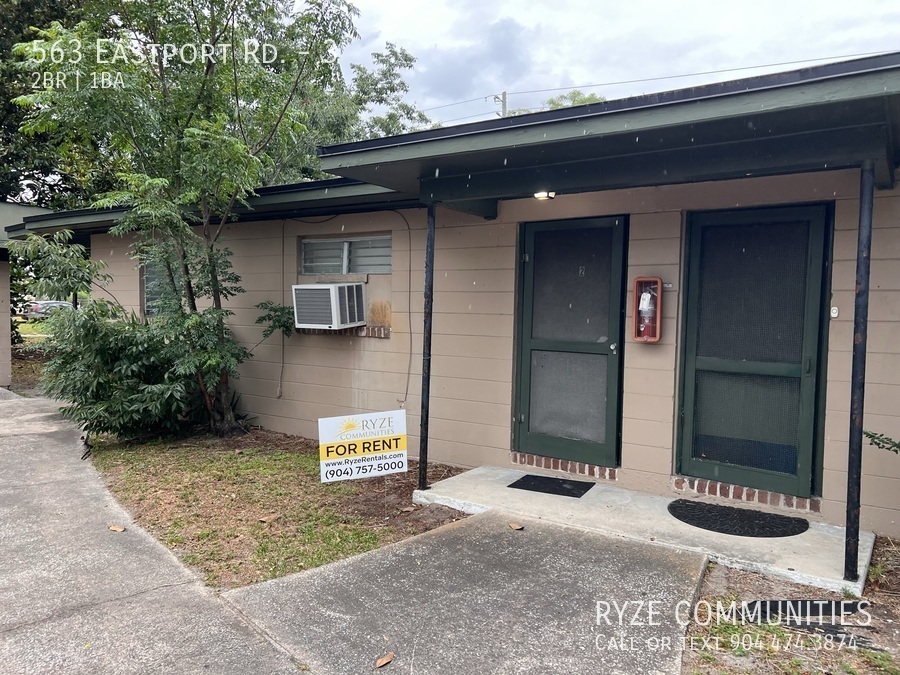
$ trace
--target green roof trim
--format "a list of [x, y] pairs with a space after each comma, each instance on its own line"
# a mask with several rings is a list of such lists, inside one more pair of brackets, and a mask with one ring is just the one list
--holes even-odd
[[[524, 197], [540, 190], [577, 192], [857, 167], [865, 159], [875, 160], [878, 187], [892, 187], [900, 148], [900, 52], [747, 79], [541, 113], [321, 148], [319, 153], [324, 170], [408, 193], [418, 193], [422, 201], [472, 211], [487, 211], [484, 201]], [[477, 210], [466, 207], [468, 201], [478, 202]]]
[[[422, 208], [417, 199], [380, 186], [367, 184], [352, 179], [337, 178], [326, 180], [265, 188], [261, 188], [248, 201], [250, 208], [242, 207], [235, 210], [238, 222], [249, 222], [272, 219], [335, 214], [384, 209]], [[84, 235], [108, 231], [128, 212], [127, 208], [101, 210], [87, 209], [44, 214], [26, 217], [7, 228], [6, 234], [12, 237], [22, 237], [31, 232], [42, 233], [65, 229]]]

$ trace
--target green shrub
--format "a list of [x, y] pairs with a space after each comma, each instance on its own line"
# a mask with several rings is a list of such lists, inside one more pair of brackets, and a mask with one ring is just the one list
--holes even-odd
[[48, 357], [40, 382], [46, 394], [63, 402], [62, 413], [91, 433], [110, 433], [123, 438], [178, 433], [184, 425], [184, 414], [194, 393], [189, 377], [176, 373], [175, 349], [170, 348], [165, 335], [152, 323], [129, 315], [113, 304], [100, 300], [87, 303], [80, 310], [62, 310], [53, 313], [47, 322], [49, 336], [42, 346]]
[[[123, 439], [191, 430], [195, 424], [205, 424], [216, 434], [236, 433], [242, 429], [242, 421], [235, 411], [237, 398], [231, 385], [240, 365], [251, 353], [237, 341], [226, 321], [233, 313], [221, 303], [243, 291], [232, 268], [228, 248], [205, 248], [188, 227], [176, 245], [157, 242], [146, 233], [141, 233], [131, 250], [142, 265], [157, 272], [159, 279], [150, 290], [156, 299], [150, 303], [153, 319], [139, 319], [117, 302], [90, 299], [89, 291], [97, 286], [114, 298], [105, 285], [110, 279], [103, 262], [90, 259], [84, 246], [71, 243], [72, 233], [63, 230], [45, 238], [35, 235], [9, 245], [14, 253], [31, 260], [31, 285], [37, 294], [47, 297], [81, 297], [80, 308], [54, 312], [43, 327], [49, 336], [42, 345], [48, 359], [40, 382], [46, 394], [63, 402], [62, 413], [92, 433], [111, 433]], [[292, 309], [268, 302], [259, 304], [266, 312], [257, 323], [265, 324], [263, 340], [280, 330], [287, 338], [293, 333]], [[198, 307], [198, 299], [211, 301], [212, 306]]]

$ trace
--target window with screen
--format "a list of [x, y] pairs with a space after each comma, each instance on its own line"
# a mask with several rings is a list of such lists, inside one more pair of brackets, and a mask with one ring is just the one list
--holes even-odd
[[302, 239], [301, 244], [301, 256], [300, 275], [349, 274], [390, 274], [392, 249], [390, 235], [340, 239]]
[[161, 285], [163, 281], [163, 271], [158, 265], [150, 264], [143, 264], [142, 269], [142, 310], [144, 316], [153, 316], [155, 305], [160, 298], [161, 292]]

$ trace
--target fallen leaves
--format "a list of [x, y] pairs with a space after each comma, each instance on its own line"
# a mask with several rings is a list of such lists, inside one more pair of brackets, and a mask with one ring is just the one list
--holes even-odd
[[387, 652], [387, 654], [376, 660], [375, 664], [375, 668], [379, 669], [392, 662], [394, 658], [394, 652]]
[[258, 518], [259, 522], [268, 524], [273, 522], [280, 518], [280, 514], [273, 514], [265, 516]]
[[510, 522], [508, 524], [510, 528], [510, 529], [518, 531], [524, 530], [524, 525], [521, 524], [516, 522]]
[[127, 529], [125, 527], [120, 525], [115, 524], [111, 524], [107, 526], [110, 531], [120, 533], [118, 532], [123, 532]]

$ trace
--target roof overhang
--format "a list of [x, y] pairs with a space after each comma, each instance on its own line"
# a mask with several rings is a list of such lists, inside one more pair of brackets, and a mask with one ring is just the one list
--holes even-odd
[[496, 200], [526, 197], [544, 189], [562, 193], [717, 180], [857, 167], [867, 158], [875, 161], [878, 188], [893, 187], [900, 134], [900, 53], [718, 84], [356, 143], [323, 147], [319, 152], [324, 170], [411, 194], [418, 194], [423, 203], [438, 203], [488, 216], [496, 214]]
[[[236, 222], [246, 222], [333, 215], [339, 214], [422, 207], [416, 197], [401, 194], [381, 186], [365, 184], [353, 179], [339, 178], [327, 180], [257, 189], [257, 194], [248, 200], [248, 206], [235, 208]], [[26, 217], [19, 223], [7, 227], [6, 232], [10, 238], [21, 238], [30, 233], [46, 233], [64, 229], [73, 230], [76, 241], [85, 242], [91, 234], [107, 232], [127, 214], [128, 208], [98, 210], [88, 209], [44, 214]]]
[[7, 202], [0, 200], [0, 261], [4, 262], [9, 260], [9, 253], [7, 243], [7, 236], [5, 230], [7, 226], [21, 221], [23, 217], [36, 214], [48, 213], [48, 210], [40, 207]]

